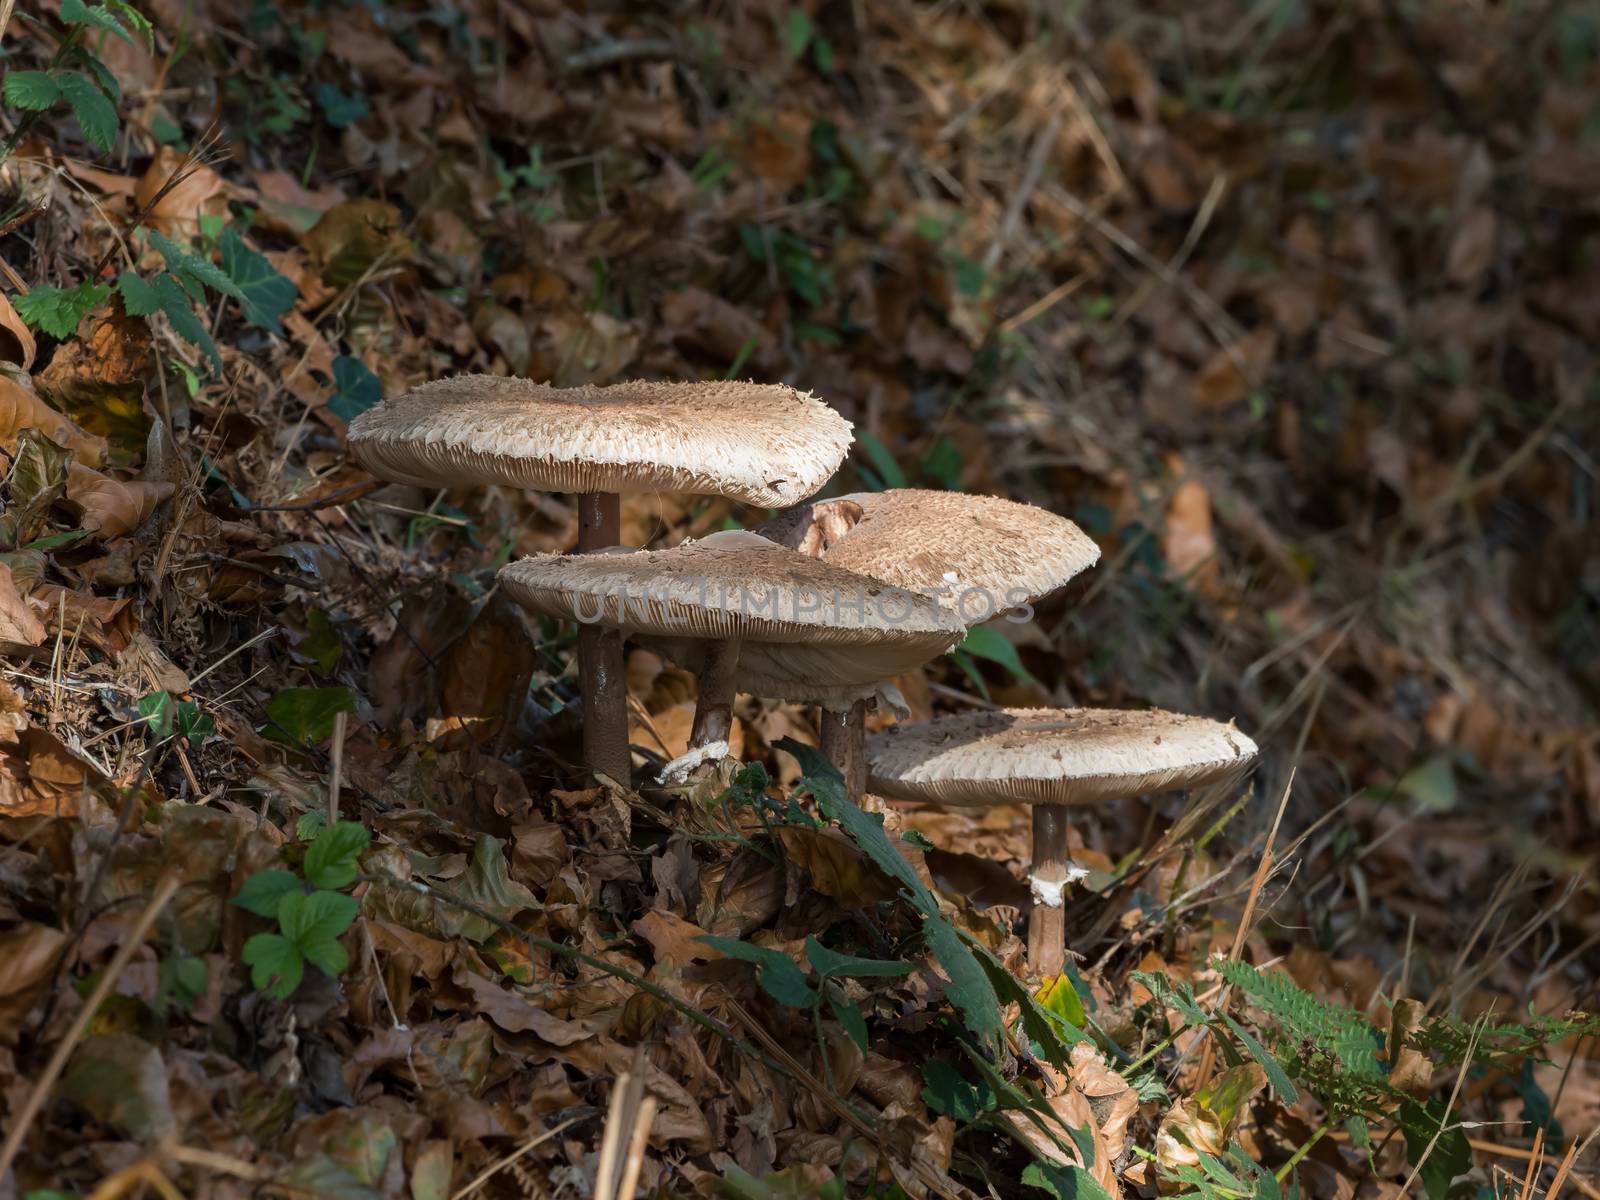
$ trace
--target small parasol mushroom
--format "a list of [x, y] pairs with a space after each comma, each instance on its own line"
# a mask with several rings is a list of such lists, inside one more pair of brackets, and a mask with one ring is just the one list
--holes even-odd
[[889, 798], [962, 806], [1020, 803], [1033, 807], [1032, 887], [1035, 903], [1029, 931], [1029, 963], [1041, 976], [1059, 974], [1064, 961], [1065, 933], [1063, 899], [1066, 885], [1083, 875], [1068, 859], [1066, 808], [1219, 782], [1243, 773], [1258, 752], [1255, 743], [1231, 724], [1158, 710], [1020, 709], [964, 713], [920, 723], [896, 725], [866, 740], [871, 789]]

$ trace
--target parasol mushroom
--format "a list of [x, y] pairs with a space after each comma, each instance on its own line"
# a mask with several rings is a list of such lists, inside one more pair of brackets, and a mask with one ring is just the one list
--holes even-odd
[[[851, 424], [819, 400], [786, 386], [736, 382], [681, 383], [635, 382], [561, 389], [523, 379], [465, 374], [429, 383], [378, 404], [352, 421], [348, 440], [355, 458], [374, 474], [391, 481], [438, 487], [492, 484], [573, 493], [578, 499], [580, 554], [613, 546], [620, 538], [619, 493], [669, 491], [723, 496], [765, 508], [792, 504], [812, 494], [832, 475], [851, 444]], [[625, 682], [620, 631], [597, 624], [582, 624], [578, 633], [585, 764], [624, 784], [629, 778]]]
[[700, 675], [700, 691], [690, 746], [703, 752], [725, 745], [730, 728], [732, 703], [748, 657], [758, 675], [768, 655], [780, 649], [842, 687], [867, 688], [906, 660], [923, 661], [946, 650], [962, 637], [961, 624], [933, 602], [870, 578], [795, 553], [747, 532], [733, 531], [652, 553], [533, 556], [503, 567], [499, 578], [509, 597], [532, 611], [596, 624], [620, 632], [647, 635]]
[[[933, 596], [971, 627], [1004, 612], [1028, 607], [1098, 561], [1100, 548], [1071, 521], [1041, 508], [989, 496], [920, 489], [896, 489], [816, 501], [781, 515], [757, 529], [763, 536], [834, 565]], [[821, 705], [822, 750], [842, 772], [852, 799], [859, 801], [865, 784], [863, 749], [865, 700]]]
[[1033, 842], [1030, 881], [1035, 902], [1029, 930], [1029, 963], [1042, 977], [1060, 973], [1064, 960], [1065, 931], [1063, 899], [1066, 886], [1084, 873], [1068, 860], [1066, 808], [1219, 782], [1242, 773], [1258, 752], [1255, 743], [1231, 724], [1158, 710], [1128, 711], [1093, 709], [1004, 709], [940, 717], [927, 722], [894, 726], [866, 740], [871, 789], [889, 798], [961, 806], [1019, 803], [1033, 806]]

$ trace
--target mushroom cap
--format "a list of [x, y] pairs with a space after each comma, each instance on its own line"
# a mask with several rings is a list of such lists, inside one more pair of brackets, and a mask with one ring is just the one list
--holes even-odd
[[768, 643], [803, 646], [840, 679], [865, 684], [875, 681], [883, 654], [922, 662], [947, 650], [963, 636], [959, 621], [927, 599], [744, 534], [736, 541], [714, 537], [661, 551], [609, 554], [535, 556], [505, 566], [498, 576], [509, 597], [530, 610], [567, 619], [594, 622], [677, 643], [690, 639], [742, 639], [752, 656]]
[[852, 425], [822, 401], [787, 386], [728, 381], [696, 383], [629, 382], [614, 385], [558, 388], [524, 379], [481, 375], [461, 375], [428, 383], [376, 405], [352, 421], [348, 441], [355, 458], [372, 473], [392, 481], [430, 486], [501, 484], [538, 490], [574, 493], [664, 491], [727, 496], [749, 504], [773, 507], [793, 504], [811, 495], [833, 474], [852, 443]]
[[979, 623], [1008, 608], [1029, 603], [1057, 589], [1099, 560], [1099, 546], [1074, 523], [1045, 509], [995, 497], [924, 489], [895, 489], [874, 493], [859, 493], [806, 504], [763, 525], [757, 531], [775, 541], [833, 564], [918, 591], [950, 590], [941, 602], [960, 611], [969, 624]]
[[869, 787], [876, 794], [896, 799], [960, 805], [1011, 803], [1081, 805], [1203, 785], [1241, 773], [1258, 752], [1255, 743], [1231, 724], [1158, 710], [1052, 709], [1005, 709], [952, 715], [925, 722], [896, 725], [867, 739]]
[[[768, 699], [799, 703], [812, 703], [846, 711], [855, 700], [872, 698], [887, 679], [912, 671], [938, 656], [915, 644], [887, 643], [850, 648], [747, 641], [742, 647], [735, 674], [735, 687], [739, 692]], [[644, 636], [635, 639], [637, 643], [698, 676], [705, 669], [707, 644], [696, 638]]]

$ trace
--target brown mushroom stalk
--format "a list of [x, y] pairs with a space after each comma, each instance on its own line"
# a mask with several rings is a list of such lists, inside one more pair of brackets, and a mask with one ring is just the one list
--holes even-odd
[[698, 677], [698, 694], [689, 745], [691, 751], [729, 742], [731, 733], [732, 707], [737, 691], [737, 672], [741, 648], [741, 639], [731, 637], [705, 643], [704, 662]]
[[1030, 882], [1035, 902], [1029, 922], [1028, 959], [1034, 970], [1042, 976], [1054, 976], [1062, 971], [1065, 959], [1065, 890], [1076, 872], [1069, 859], [1068, 823], [1066, 806], [1053, 804], [1035, 804], [1032, 810], [1032, 859]]
[[[584, 760], [589, 768], [625, 786], [630, 782], [631, 756], [628, 746], [627, 695], [622, 630], [597, 624], [578, 623], [578, 659], [583, 719], [582, 733]], [[586, 493], [578, 495], [579, 553], [595, 553], [620, 543], [620, 497], [614, 493]]]
[[867, 701], [857, 699], [846, 711], [835, 711], [826, 706], [819, 706], [820, 746], [822, 752], [839, 770], [843, 777], [847, 794], [853, 803], [860, 804], [866, 787], [867, 770], [864, 721]]

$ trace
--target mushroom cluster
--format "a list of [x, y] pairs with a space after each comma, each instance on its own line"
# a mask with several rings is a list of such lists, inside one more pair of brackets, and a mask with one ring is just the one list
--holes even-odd
[[[1100, 550], [1074, 523], [1040, 508], [992, 497], [913, 489], [856, 494], [802, 504], [832, 477], [852, 443], [852, 425], [821, 401], [786, 386], [749, 383], [647, 383], [558, 388], [521, 379], [468, 375], [433, 382], [374, 406], [351, 423], [352, 454], [373, 474], [391, 481], [442, 487], [499, 484], [575, 495], [580, 519], [577, 553], [528, 557], [501, 569], [503, 590], [528, 610], [577, 622], [585, 766], [622, 786], [631, 782], [622, 640], [630, 636], [697, 674], [700, 687], [689, 750], [678, 770], [726, 756], [736, 693], [819, 705], [822, 749], [840, 770], [850, 795], [957, 805], [1024, 803], [1034, 808], [1029, 964], [1040, 975], [1056, 975], [1064, 962], [1064, 893], [1082, 872], [1068, 860], [1067, 808], [1214, 782], [1241, 772], [1256, 754], [1255, 744], [1231, 725], [1164, 712], [1081, 709], [995, 710], [894, 725], [867, 739], [865, 713], [874, 702], [905, 711], [890, 681], [959, 645], [973, 627], [1005, 613], [1022, 612], [1097, 562]], [[784, 512], [753, 531], [731, 531], [655, 552], [620, 548], [619, 494], [645, 491], [714, 495]]]

